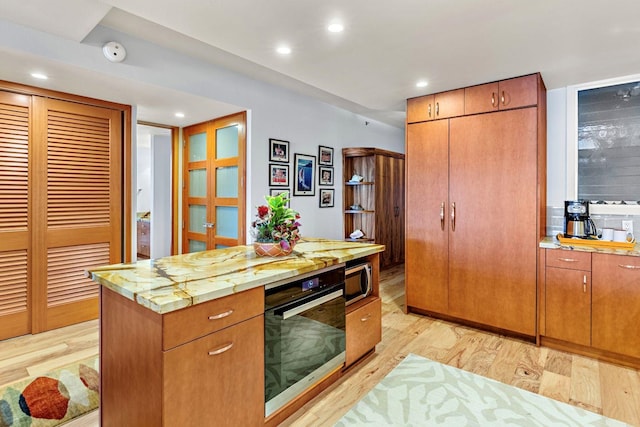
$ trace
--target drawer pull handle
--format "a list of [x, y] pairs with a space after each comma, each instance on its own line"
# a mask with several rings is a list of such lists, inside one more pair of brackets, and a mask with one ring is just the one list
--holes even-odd
[[369, 320], [370, 319], [372, 315], [371, 314], [367, 314], [367, 315], [361, 318], [361, 322], [365, 322]]
[[228, 311], [214, 315], [208, 316], [208, 319], [211, 320], [216, 320], [227, 317], [227, 316], [231, 315], [234, 311], [233, 309], [228, 310]]
[[618, 267], [627, 269], [636, 270], [636, 269], [640, 270], [640, 266], [628, 265], [619, 264]]
[[227, 351], [233, 347], [233, 342], [231, 342], [215, 350], [212, 350], [208, 352], [209, 357], [210, 356], [217, 355], [223, 353]]
[[558, 258], [559, 261], [568, 262], [577, 262], [579, 261], [575, 259], [565, 258]]

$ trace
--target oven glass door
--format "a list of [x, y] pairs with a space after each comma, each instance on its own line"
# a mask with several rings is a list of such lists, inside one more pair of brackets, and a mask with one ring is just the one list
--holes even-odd
[[265, 313], [265, 416], [270, 415], [329, 373], [343, 365], [345, 360], [345, 308], [344, 283], [281, 306], [269, 309]]

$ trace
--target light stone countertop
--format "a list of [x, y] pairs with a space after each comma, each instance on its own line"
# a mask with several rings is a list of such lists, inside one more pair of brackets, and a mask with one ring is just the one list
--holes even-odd
[[547, 236], [540, 242], [539, 247], [549, 249], [560, 249], [609, 254], [632, 256], [640, 256], [640, 245], [637, 241], [633, 249], [622, 249], [590, 246], [582, 244], [568, 244], [562, 243], [555, 237]]
[[290, 278], [326, 267], [384, 251], [385, 245], [345, 241], [304, 238], [296, 244], [293, 252], [289, 256], [274, 258], [257, 256], [252, 246], [242, 246], [178, 255], [152, 260], [145, 260], [134, 263], [117, 264], [89, 269], [88, 273], [91, 279], [119, 294], [155, 312], [162, 314], [267, 284]]

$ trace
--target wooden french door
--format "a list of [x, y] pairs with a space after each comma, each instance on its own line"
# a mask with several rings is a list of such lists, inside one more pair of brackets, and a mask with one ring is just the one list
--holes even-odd
[[84, 271], [92, 266], [120, 262], [122, 251], [122, 130], [121, 111], [35, 96], [26, 96], [0, 92], [0, 198], [3, 202], [0, 210], [0, 276], [0, 339], [27, 333], [35, 333], [97, 318], [98, 314], [98, 285], [85, 277]]
[[183, 234], [183, 253], [187, 253], [238, 245], [245, 243], [245, 181], [246, 113], [242, 112], [185, 128], [183, 132], [184, 139]]

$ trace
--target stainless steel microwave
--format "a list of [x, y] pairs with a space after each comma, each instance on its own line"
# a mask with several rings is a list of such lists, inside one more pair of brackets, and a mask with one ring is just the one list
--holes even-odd
[[346, 304], [349, 305], [371, 294], [372, 288], [372, 270], [371, 263], [366, 262], [364, 263], [347, 266], [345, 273], [345, 288]]

